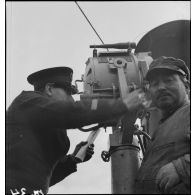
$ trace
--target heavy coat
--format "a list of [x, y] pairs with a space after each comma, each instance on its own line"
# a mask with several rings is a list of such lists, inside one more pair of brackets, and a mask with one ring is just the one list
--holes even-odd
[[171, 188], [172, 193], [190, 194], [190, 141], [190, 105], [187, 103], [182, 107], [177, 110], [168, 118], [164, 121], [158, 125], [152, 138], [152, 141], [147, 148], [144, 157], [143, 161], [139, 170], [136, 182], [135, 189], [137, 194], [162, 194], [162, 193], [155, 184], [156, 176], [160, 168], [168, 163], [172, 162], [174, 165], [181, 180], [181, 182], [172, 189]]
[[41, 190], [47, 194], [49, 186], [51, 186], [60, 181], [70, 174], [76, 171], [76, 164], [73, 160], [70, 155], [66, 155], [69, 149], [70, 145], [69, 139], [66, 132], [66, 129], [78, 128], [82, 126], [104, 121], [119, 116], [128, 111], [125, 105], [119, 100], [99, 100], [93, 105], [91, 100], [80, 102], [71, 102], [55, 101], [45, 96], [41, 93], [32, 91], [23, 91], [12, 103], [8, 109], [6, 115], [6, 189], [7, 193], [10, 193], [10, 189], [16, 190], [26, 189], [26, 193], [31, 193], [35, 190]]

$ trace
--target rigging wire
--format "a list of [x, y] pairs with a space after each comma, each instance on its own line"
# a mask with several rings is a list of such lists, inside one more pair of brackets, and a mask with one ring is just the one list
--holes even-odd
[[95, 29], [87, 17], [84, 12], [81, 8], [75, 0], [75, 2], [76, 4], [86, 19], [96, 34], [102, 43], [104, 44], [104, 43], [100, 36]]

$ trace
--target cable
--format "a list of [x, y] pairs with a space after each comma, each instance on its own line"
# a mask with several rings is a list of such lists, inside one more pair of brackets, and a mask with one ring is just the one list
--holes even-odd
[[103, 127], [103, 126], [99, 124], [100, 125], [97, 125], [93, 127], [87, 129], [81, 128], [83, 127], [77, 129], [81, 130], [79, 131], [86, 132], [93, 131], [97, 130], [102, 127]]
[[81, 8], [75, 0], [75, 2], [76, 4], [86, 19], [96, 34], [102, 43], [104, 44], [103, 40], [101, 38], [91, 23]]

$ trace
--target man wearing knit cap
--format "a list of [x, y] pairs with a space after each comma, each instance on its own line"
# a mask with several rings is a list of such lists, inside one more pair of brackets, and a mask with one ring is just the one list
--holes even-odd
[[166, 193], [175, 194], [190, 194], [191, 183], [190, 178], [190, 104], [189, 96], [190, 84], [190, 75], [189, 70], [184, 61], [170, 57], [163, 56], [156, 59], [152, 62], [146, 75], [146, 78], [149, 82], [149, 93], [150, 93], [153, 105], [157, 107], [162, 112], [162, 117], [154, 131], [151, 142], [147, 146], [143, 161], [139, 170], [136, 181], [135, 188], [137, 194], [168, 194]]
[[[73, 72], [71, 68], [65, 67], [54, 67], [36, 72], [28, 76], [27, 81], [34, 86], [34, 91], [24, 91], [18, 96], [15, 99], [7, 110], [6, 123], [6, 193], [10, 194], [23, 191], [27, 194], [33, 194], [34, 191], [42, 191], [45, 195], [48, 191], [49, 187], [59, 182], [69, 175], [77, 170], [77, 164], [82, 161], [75, 156], [81, 148], [87, 142], [81, 142], [72, 154], [67, 155], [70, 145], [66, 130], [69, 129], [78, 128], [95, 123], [99, 123], [119, 117], [142, 106], [142, 101], [140, 98], [140, 89], [131, 93], [123, 100], [103, 100], [88, 100], [75, 102], [71, 96], [76, 93], [76, 88], [71, 84]], [[93, 153], [93, 144], [87, 151], [84, 161], [89, 160]]]

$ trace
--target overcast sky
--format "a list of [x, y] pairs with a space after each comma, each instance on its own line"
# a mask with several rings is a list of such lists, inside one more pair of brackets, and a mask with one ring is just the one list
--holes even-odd
[[[28, 1], [6, 1], [6, 36], [7, 40], [6, 75], [6, 86], [7, 92], [6, 97], [7, 103], [6, 107], [8, 107], [12, 100], [23, 90], [32, 90], [32, 86], [27, 83], [26, 78], [29, 74], [35, 71], [55, 66], [70, 66], [74, 71], [73, 80], [80, 79], [85, 70], [85, 63], [88, 58], [92, 56], [92, 50], [88, 46], [92, 44], [102, 44], [74, 2], [50, 1]], [[147, 32], [156, 27], [167, 22], [180, 19], [190, 19], [190, 1], [141, 1], [96, 2], [89, 2], [78, 2], [81, 7], [105, 43], [130, 42], [138, 42]], [[78, 166], [78, 171], [61, 182], [50, 188], [49, 193], [67, 194], [80, 193], [111, 193], [111, 178], [110, 163], [103, 162], [100, 156], [101, 152], [108, 149], [108, 135], [110, 131], [106, 132], [102, 130], [95, 143], [95, 155], [91, 160]], [[75, 145], [82, 140], [86, 139], [88, 134], [73, 130], [69, 130], [68, 133], [72, 144], [69, 152], [72, 152]]]

